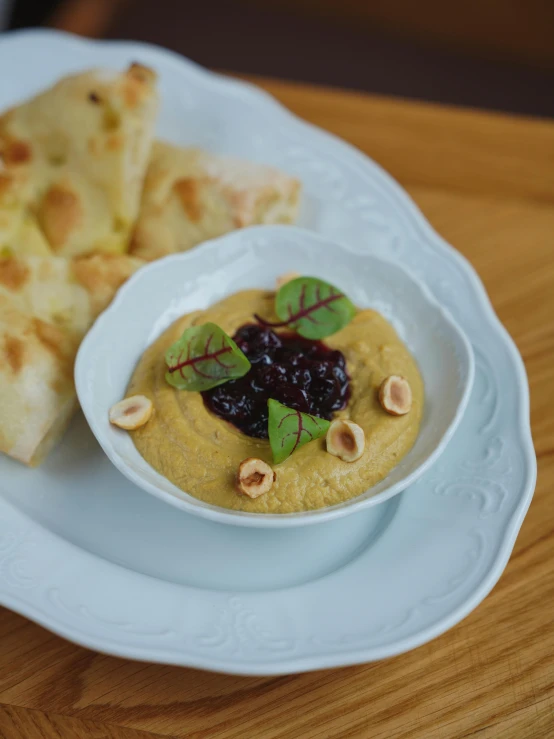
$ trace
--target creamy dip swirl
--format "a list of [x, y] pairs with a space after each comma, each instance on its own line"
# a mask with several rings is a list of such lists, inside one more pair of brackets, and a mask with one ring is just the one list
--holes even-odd
[[[208, 322], [216, 323], [231, 336], [241, 326], [252, 321], [255, 313], [276, 321], [273, 306], [276, 293], [259, 290], [248, 290], [231, 295], [205, 310], [187, 314], [176, 321], [146, 351], [139, 361], [127, 390], [127, 395], [142, 394], [152, 399], [155, 410], [150, 422], [132, 433], [134, 443], [141, 454], [154, 468], [184, 491], [208, 503], [231, 509], [262, 513], [288, 513], [312, 510], [340, 503], [359, 495], [384, 478], [411, 448], [418, 434], [424, 403], [423, 383], [416, 362], [391, 325], [375, 310], [359, 310], [354, 318], [344, 329], [325, 339], [325, 344], [344, 353], [351, 382], [351, 396], [346, 408], [335, 417], [352, 420], [363, 428], [366, 440], [365, 450], [358, 462], [346, 463], [326, 452], [324, 439], [308, 443], [275, 468], [276, 479], [270, 492], [256, 499], [251, 499], [236, 492], [234, 481], [240, 461], [248, 457], [257, 457], [272, 465], [272, 455], [268, 442], [247, 436], [206, 409], [200, 393], [176, 390], [166, 383], [164, 354], [168, 347], [178, 339], [186, 328]], [[391, 416], [382, 409], [378, 399], [378, 389], [383, 379], [392, 374], [404, 376], [410, 384], [413, 397], [412, 410], [404, 416]]]

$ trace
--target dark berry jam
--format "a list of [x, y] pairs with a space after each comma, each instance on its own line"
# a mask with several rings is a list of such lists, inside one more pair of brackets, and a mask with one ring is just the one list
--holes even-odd
[[217, 387], [202, 393], [205, 404], [213, 413], [231, 423], [246, 435], [258, 438], [268, 438], [268, 417], [267, 400], [272, 398], [294, 409], [330, 420], [334, 412], [346, 407], [350, 394], [349, 380], [344, 355], [339, 351], [330, 349], [323, 342], [304, 339], [295, 334], [278, 334], [267, 328], [253, 324], [247, 324], [238, 329], [233, 338], [252, 364], [251, 370], [242, 378], [229, 381]]

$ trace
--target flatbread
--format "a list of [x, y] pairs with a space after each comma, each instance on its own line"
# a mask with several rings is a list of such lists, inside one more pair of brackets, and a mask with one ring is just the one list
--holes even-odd
[[157, 140], [153, 146], [143, 191], [139, 217], [132, 240], [130, 253], [149, 261], [173, 253], [188, 250], [203, 241], [242, 227], [258, 224], [292, 223], [297, 215], [300, 192], [299, 181], [271, 167], [225, 156], [221, 156], [193, 148], [180, 148]]
[[70, 256], [98, 252], [118, 253], [125, 251], [138, 213], [141, 192], [151, 147], [158, 102], [154, 72], [134, 63], [124, 74], [95, 70], [65, 78], [43, 93], [3, 114], [0, 118], [0, 255], [19, 254]]
[[55, 257], [28, 257], [0, 259], [0, 451], [22, 462], [33, 466], [40, 463], [62, 435], [77, 405], [73, 376], [73, 366], [79, 343], [99, 313], [106, 307], [121, 284], [142, 265], [143, 261], [124, 255], [96, 255], [71, 259]]

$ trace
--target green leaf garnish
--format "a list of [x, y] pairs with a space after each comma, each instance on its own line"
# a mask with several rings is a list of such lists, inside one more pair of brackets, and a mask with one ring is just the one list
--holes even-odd
[[268, 399], [269, 420], [268, 427], [270, 444], [275, 464], [281, 463], [296, 450], [308, 443], [325, 435], [331, 423], [324, 419], [289, 408], [273, 399]]
[[348, 324], [355, 315], [356, 309], [352, 302], [338, 288], [320, 279], [309, 277], [300, 277], [284, 284], [277, 292], [275, 303], [275, 311], [282, 322], [274, 323], [269, 323], [256, 315], [257, 320], [264, 325], [272, 327], [288, 326], [302, 336], [309, 339], [322, 339], [338, 331]]
[[213, 323], [209, 323], [191, 327], [185, 330], [180, 339], [167, 350], [164, 358], [168, 368], [164, 379], [176, 389], [199, 392], [213, 388], [230, 380], [244, 376], [250, 369], [251, 365], [248, 359], [235, 343], [220, 327]]

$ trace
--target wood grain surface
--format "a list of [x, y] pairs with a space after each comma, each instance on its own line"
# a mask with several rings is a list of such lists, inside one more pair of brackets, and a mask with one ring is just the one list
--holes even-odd
[[242, 678], [120, 660], [76, 647], [15, 614], [0, 610], [0, 738], [9, 739], [49, 737], [128, 739], [159, 737], [247, 739], [320, 739], [331, 737], [382, 739], [546, 739], [554, 736], [554, 273], [554, 123], [494, 116], [265, 81], [261, 84], [301, 116], [344, 137], [379, 161], [405, 186], [438, 231], [467, 256], [482, 276], [497, 312], [521, 350], [530, 378], [533, 432], [539, 463], [538, 489], [506, 570], [488, 598], [466, 619], [443, 636], [407, 654], [378, 663], [303, 675], [272, 678]]

